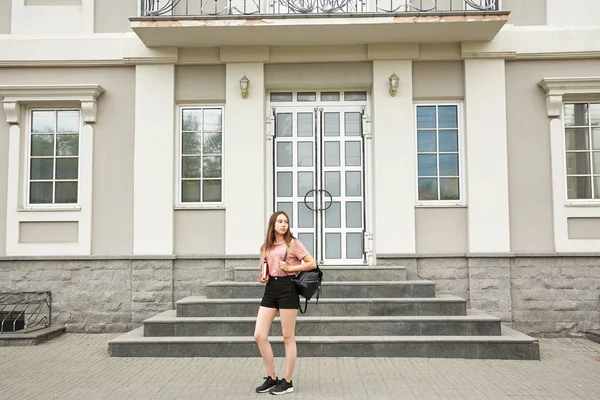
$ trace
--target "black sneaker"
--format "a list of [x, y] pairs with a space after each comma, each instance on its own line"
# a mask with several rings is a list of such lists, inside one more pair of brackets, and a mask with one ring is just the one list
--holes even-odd
[[270, 390], [270, 394], [275, 395], [279, 395], [293, 392], [294, 390], [293, 386], [292, 381], [288, 382], [283, 378], [282, 378], [277, 385]]
[[279, 382], [278, 378], [273, 379], [269, 376], [265, 378], [265, 382], [260, 386], [256, 388], [256, 392], [259, 393], [265, 393], [276, 386]]

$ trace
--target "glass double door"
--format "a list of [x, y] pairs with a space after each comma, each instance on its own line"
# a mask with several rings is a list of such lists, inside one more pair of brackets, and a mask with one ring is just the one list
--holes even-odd
[[328, 106], [324, 107], [278, 107], [274, 108], [273, 173], [274, 210], [284, 211], [289, 215], [291, 232], [302, 241], [319, 264], [340, 265], [363, 264], [367, 262], [364, 250], [366, 220], [365, 203], [365, 152], [363, 126], [364, 106]]

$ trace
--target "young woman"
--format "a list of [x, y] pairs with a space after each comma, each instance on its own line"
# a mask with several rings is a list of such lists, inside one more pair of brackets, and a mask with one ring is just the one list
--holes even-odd
[[[266, 368], [267, 376], [264, 383], [255, 390], [260, 393], [269, 392], [276, 395], [293, 392], [292, 375], [296, 360], [295, 328], [299, 304], [299, 298], [292, 278], [300, 271], [316, 269], [316, 263], [304, 246], [299, 240], [293, 237], [289, 230], [289, 219], [286, 213], [280, 211], [274, 213], [269, 220], [265, 241], [260, 250], [261, 266], [266, 258], [268, 269], [268, 274], [265, 279], [259, 278], [259, 282], [266, 284], [265, 290], [258, 313], [254, 335]], [[281, 322], [282, 334], [284, 340], [286, 365], [285, 377], [280, 380], [275, 375], [273, 350], [268, 340], [269, 330], [278, 310]]]

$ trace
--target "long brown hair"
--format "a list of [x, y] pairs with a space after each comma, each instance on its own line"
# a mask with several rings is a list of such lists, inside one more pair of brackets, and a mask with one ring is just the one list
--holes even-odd
[[285, 212], [281, 211], [277, 211], [270, 216], [267, 229], [265, 241], [260, 249], [261, 258], [263, 258], [271, 251], [275, 244], [276, 240], [276, 235], [274, 227], [278, 216], [283, 215], [288, 219], [288, 229], [284, 235], [284, 239], [288, 246], [290, 246], [291, 242], [294, 237], [291, 233], [289, 225], [290, 220], [288, 216]]

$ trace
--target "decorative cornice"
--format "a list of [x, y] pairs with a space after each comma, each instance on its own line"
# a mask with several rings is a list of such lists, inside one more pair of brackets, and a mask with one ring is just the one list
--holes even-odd
[[97, 100], [105, 90], [100, 85], [94, 84], [85, 84], [81, 85], [0, 85], [0, 98], [3, 102], [8, 124], [19, 124], [19, 116], [14, 113], [19, 114], [20, 104], [27, 104], [43, 102], [61, 103], [62, 102], [80, 102], [83, 112], [83, 120], [87, 123], [95, 123], [97, 114]]
[[539, 86], [545, 91], [546, 97], [547, 115], [551, 118], [556, 118], [560, 117], [561, 109], [564, 96], [571, 96], [597, 94], [600, 95], [600, 77], [556, 77], [552, 78], [545, 78], [539, 82]]

